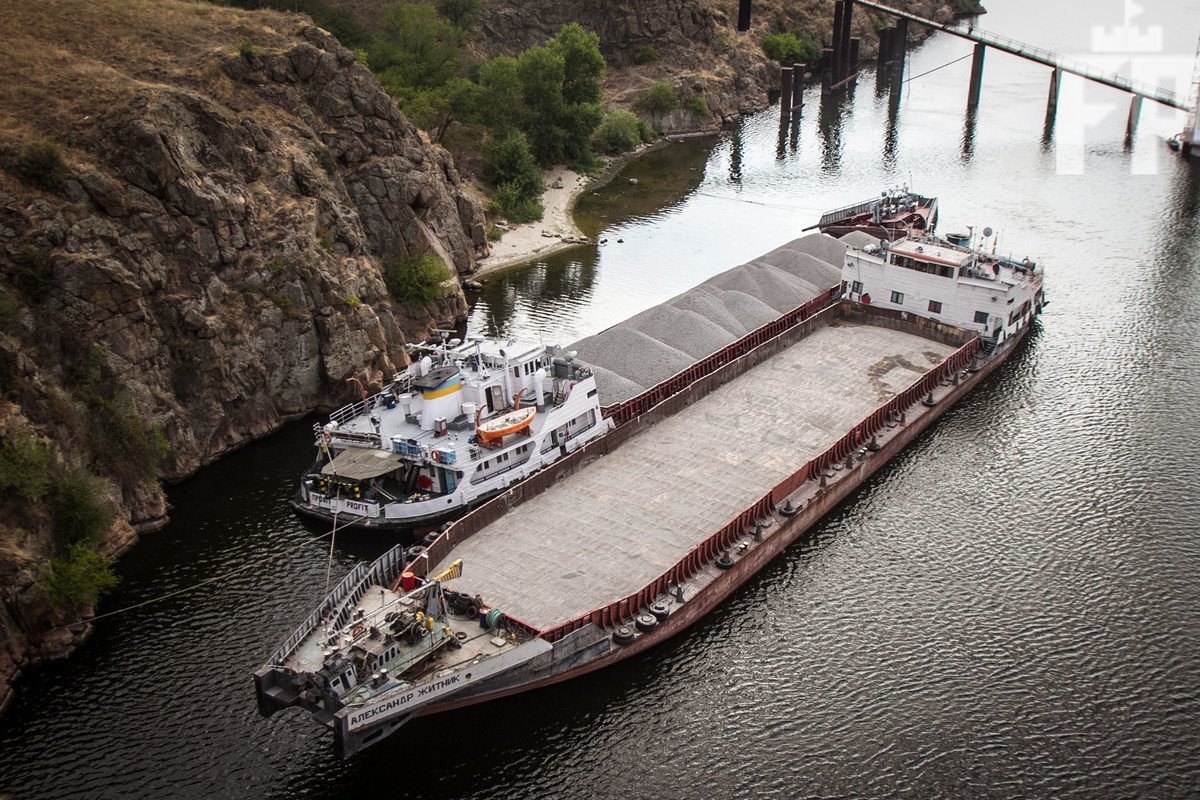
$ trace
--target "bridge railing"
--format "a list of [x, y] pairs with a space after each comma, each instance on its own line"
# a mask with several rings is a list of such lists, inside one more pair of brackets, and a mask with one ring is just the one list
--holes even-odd
[[963, 27], [959, 25], [943, 28], [947, 32], [960, 34], [994, 46], [1028, 55], [1068, 72], [1102, 82], [1113, 84], [1129, 91], [1165, 104], [1181, 106], [1182, 101], [1173, 93], [1161, 87], [1140, 81], [1135, 81], [1117, 73], [1103, 69], [1071, 57], [1067, 57], [1024, 42], [983, 29]]

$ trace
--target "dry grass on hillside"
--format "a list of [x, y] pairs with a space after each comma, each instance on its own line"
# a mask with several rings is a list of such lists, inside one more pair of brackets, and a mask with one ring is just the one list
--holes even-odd
[[0, 144], [9, 146], [38, 137], [49, 137], [69, 146], [89, 139], [89, 120], [122, 102], [144, 87], [164, 84], [205, 89], [217, 74], [217, 55], [236, 52], [239, 41], [247, 40], [264, 49], [281, 45], [307, 18], [283, 14], [239, 10], [183, 0], [0, 0], [0, 17], [6, 21], [0, 33], [0, 109]]

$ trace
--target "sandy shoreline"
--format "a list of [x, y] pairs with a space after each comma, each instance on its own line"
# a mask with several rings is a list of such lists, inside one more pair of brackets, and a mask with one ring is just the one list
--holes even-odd
[[[478, 279], [504, 268], [529, 261], [537, 257], [582, 244], [580, 240], [584, 235], [575, 225], [572, 213], [575, 201], [585, 190], [599, 188], [611, 181], [620, 170], [637, 157], [669, 143], [672, 139], [661, 139], [655, 142], [643, 145], [625, 154], [607, 159], [603, 169], [594, 176], [584, 175], [565, 167], [556, 167], [545, 173], [544, 179], [548, 188], [542, 197], [544, 212], [543, 219], [536, 222], [511, 226], [503, 235], [501, 241], [493, 243], [491, 255], [478, 263], [477, 270], [470, 278]], [[562, 241], [565, 236], [576, 241]]]
[[493, 243], [491, 255], [479, 263], [477, 270], [473, 277], [477, 278], [501, 268], [526, 261], [541, 255], [578, 244], [576, 241], [564, 242], [563, 237], [577, 239], [583, 236], [574, 223], [571, 212], [574, 201], [590, 183], [589, 177], [562, 166], [549, 170], [543, 177], [548, 188], [542, 197], [544, 212], [542, 220], [530, 223], [514, 225], [504, 232], [500, 241]]

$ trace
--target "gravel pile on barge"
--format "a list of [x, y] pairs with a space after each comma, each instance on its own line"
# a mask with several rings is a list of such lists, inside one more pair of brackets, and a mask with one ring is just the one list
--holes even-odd
[[618, 403], [640, 393], [808, 301], [839, 283], [847, 244], [855, 245], [875, 241], [864, 234], [848, 234], [856, 240], [840, 242], [822, 234], [811, 234], [788, 243], [749, 262], [719, 274], [688, 291], [568, 347], [594, 369], [598, 389], [606, 404]]

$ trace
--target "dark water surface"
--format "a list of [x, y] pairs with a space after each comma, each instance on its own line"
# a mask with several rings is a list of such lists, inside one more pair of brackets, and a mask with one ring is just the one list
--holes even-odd
[[[171, 491], [172, 523], [144, 540], [121, 564], [124, 585], [104, 606], [117, 608], [245, 566], [230, 579], [106, 622], [73, 660], [34, 672], [0, 725], [0, 791], [15, 798], [118, 797], [644, 797], [966, 795], [1194, 797], [1200, 778], [1200, 476], [1194, 433], [1199, 410], [1200, 170], [1169, 157], [1160, 137], [1181, 125], [1148, 107], [1131, 153], [1122, 148], [1122, 96], [1089, 90], [1088, 99], [1121, 104], [1086, 132], [1082, 175], [1057, 173], [1062, 136], [1042, 142], [1046, 71], [989, 52], [981, 110], [971, 132], [962, 115], [969, 60], [909, 83], [889, 133], [888, 105], [867, 73], [851, 101], [823, 113], [812, 92], [794, 149], [786, 139], [779, 159], [776, 113], [769, 111], [712, 140], [657, 154], [633, 169], [648, 180], [590, 200], [582, 212], [610, 243], [559, 255], [491, 281], [474, 309], [471, 326], [563, 343], [594, 332], [792, 238], [823, 209], [907, 180], [943, 201], [943, 230], [987, 224], [1002, 230], [1001, 249], [1044, 259], [1051, 305], [1022, 351], [828, 519], [705, 620], [648, 655], [554, 688], [416, 722], [348, 763], [333, 758], [331, 738], [300, 714], [256, 717], [250, 674], [323, 594], [328, 541], [293, 518], [285, 502], [310, 455], [307, 424], [299, 424], [222, 461]], [[1055, 48], [1085, 52], [1093, 25], [1122, 25], [1120, 3], [1091, 5], [1084, 20], [1076, 5], [994, 0], [986, 27]], [[1200, 22], [1200, 0], [1148, 5], [1141, 25], [1165, 25], [1167, 51], [1183, 55], [1185, 79]], [[334, 547], [333, 576], [390, 546], [383, 537], [345, 534]], [[968, 43], [937, 36], [913, 53], [908, 70], [915, 76], [969, 52]], [[633, 219], [616, 219], [624, 196]]]

